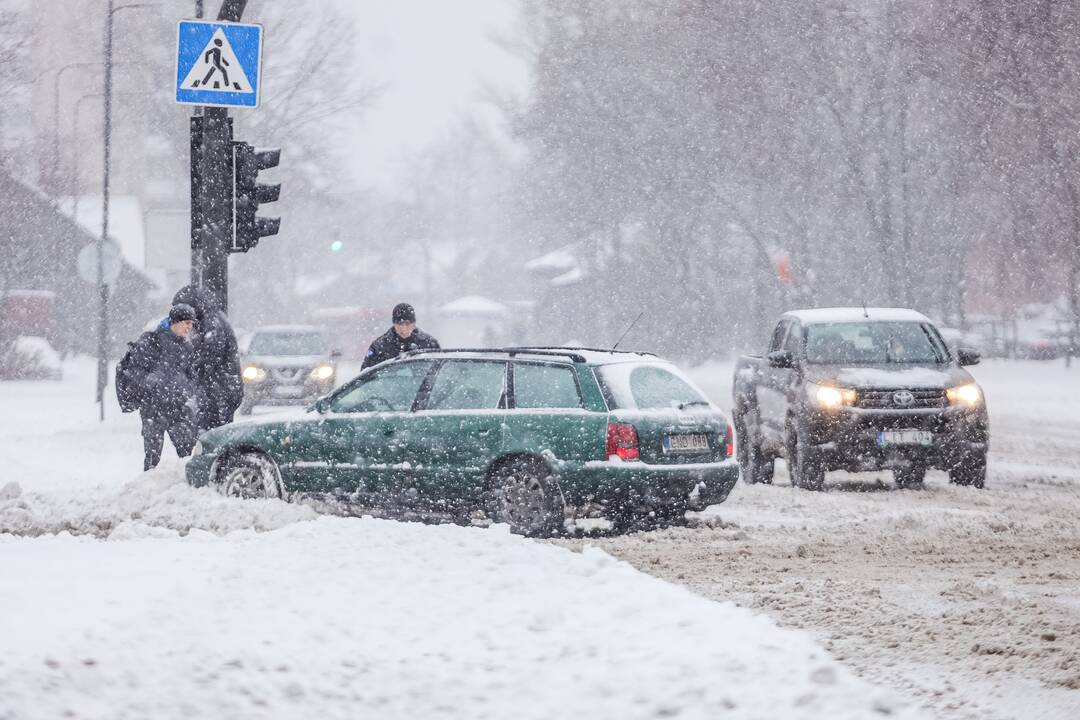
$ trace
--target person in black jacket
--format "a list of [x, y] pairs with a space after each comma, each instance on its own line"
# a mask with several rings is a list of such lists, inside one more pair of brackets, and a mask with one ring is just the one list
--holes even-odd
[[377, 338], [371, 345], [362, 365], [362, 369], [381, 363], [411, 350], [420, 349], [437, 349], [441, 347], [434, 337], [417, 328], [414, 308], [406, 303], [400, 303], [394, 307], [392, 315], [393, 326], [385, 333]]
[[176, 304], [170, 309], [169, 316], [153, 331], [143, 333], [137, 341], [131, 344], [129, 353], [131, 361], [129, 368], [131, 382], [137, 387], [144, 448], [144, 470], [149, 470], [159, 463], [166, 431], [180, 457], [190, 455], [197, 438], [194, 415], [195, 385], [192, 376], [192, 348], [188, 338], [196, 319], [195, 309], [185, 304]]
[[172, 302], [190, 305], [196, 311], [197, 327], [192, 339], [193, 349], [193, 374], [196, 383], [198, 411], [197, 424], [200, 431], [230, 423], [243, 398], [243, 388], [236, 336], [225, 314], [218, 307], [211, 293], [204, 289], [189, 285], [179, 289]]

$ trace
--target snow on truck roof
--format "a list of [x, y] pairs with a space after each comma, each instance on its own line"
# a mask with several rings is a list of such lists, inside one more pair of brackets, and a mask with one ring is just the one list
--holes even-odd
[[861, 307], [843, 307], [796, 310], [783, 313], [781, 317], [796, 319], [805, 324], [864, 322], [868, 320], [888, 321], [931, 322], [925, 315], [914, 310], [901, 308], [891, 308], [871, 307], [865, 308]]

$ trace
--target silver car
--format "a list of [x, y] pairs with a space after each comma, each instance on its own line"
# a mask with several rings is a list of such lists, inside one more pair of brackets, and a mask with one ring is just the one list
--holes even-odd
[[333, 389], [335, 385], [339, 352], [331, 350], [320, 327], [306, 325], [263, 326], [255, 330], [247, 343], [241, 360], [242, 376], [244, 383], [244, 398], [239, 410], [240, 414], [250, 414], [256, 405], [296, 405], [305, 404]]

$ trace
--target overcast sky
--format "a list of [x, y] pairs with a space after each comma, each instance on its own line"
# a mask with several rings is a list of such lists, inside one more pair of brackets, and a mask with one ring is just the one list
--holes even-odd
[[374, 82], [387, 85], [384, 95], [368, 114], [355, 145], [358, 178], [390, 190], [400, 176], [403, 159], [435, 140], [459, 112], [488, 112], [480, 96], [485, 83], [523, 93], [528, 77], [523, 63], [499, 47], [490, 37], [494, 34], [508, 35], [516, 31], [517, 3], [509, 0], [338, 0], [343, 10], [354, 14], [359, 31], [357, 54], [365, 66], [357, 70]]

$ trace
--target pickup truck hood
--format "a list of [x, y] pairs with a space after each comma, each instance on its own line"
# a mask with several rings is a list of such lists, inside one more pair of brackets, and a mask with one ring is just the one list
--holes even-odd
[[845, 366], [833, 365], [816, 365], [808, 367], [805, 374], [806, 380], [816, 383], [856, 389], [879, 388], [885, 389], [898, 388], [946, 388], [973, 382], [972, 376], [960, 367], [952, 365], [883, 364], [879, 365]]

